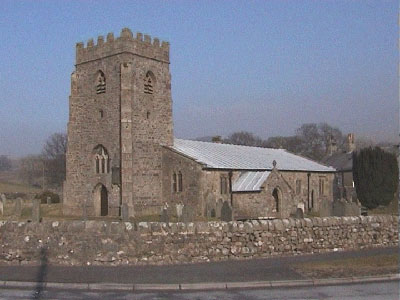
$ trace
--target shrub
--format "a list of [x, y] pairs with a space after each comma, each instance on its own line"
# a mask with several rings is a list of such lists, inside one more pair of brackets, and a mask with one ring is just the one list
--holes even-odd
[[398, 187], [399, 177], [399, 171], [396, 157], [395, 155], [384, 151], [379, 147], [371, 148], [372, 147], [363, 149], [358, 152], [353, 152], [353, 175], [357, 196], [363, 206], [369, 209], [373, 209], [381, 205], [386, 206], [393, 200]]

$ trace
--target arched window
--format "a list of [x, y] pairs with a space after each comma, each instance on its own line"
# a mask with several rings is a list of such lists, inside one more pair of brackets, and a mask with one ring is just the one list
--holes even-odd
[[97, 73], [96, 80], [96, 93], [98, 94], [105, 93], [106, 91], [106, 79], [104, 74], [100, 69]]
[[181, 192], [183, 191], [183, 183], [182, 174], [179, 170], [178, 177], [178, 191]]
[[93, 151], [95, 163], [95, 170], [97, 174], [100, 174], [109, 173], [109, 165], [110, 165], [108, 153], [106, 149], [101, 145], [99, 145], [95, 147]]
[[274, 202], [274, 210], [277, 212], [279, 212], [279, 192], [277, 188], [276, 187], [273, 191], [272, 196], [273, 194]]
[[154, 74], [150, 71], [149, 70], [146, 74], [144, 81], [144, 93], [149, 94], [153, 94], [154, 92], [155, 79]]

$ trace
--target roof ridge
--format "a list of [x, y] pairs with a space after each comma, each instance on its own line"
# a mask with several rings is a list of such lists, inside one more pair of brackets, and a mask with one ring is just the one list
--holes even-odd
[[173, 138], [177, 140], [178, 140], [194, 142], [199, 143], [211, 144], [216, 145], [223, 145], [239, 147], [253, 148], [260, 149], [265, 149], [281, 151], [286, 151], [285, 149], [279, 148], [280, 149], [267, 147], [255, 146], [242, 145], [227, 143], [218, 143], [212, 142], [202, 141], [187, 139]]

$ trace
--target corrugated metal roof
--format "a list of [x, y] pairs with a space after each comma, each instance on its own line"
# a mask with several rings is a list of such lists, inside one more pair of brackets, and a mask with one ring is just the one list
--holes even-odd
[[174, 144], [171, 148], [177, 152], [187, 156], [202, 164], [207, 168], [214, 169], [223, 169], [254, 170], [272, 170], [274, 159], [277, 163], [276, 167], [280, 170], [303, 171], [328, 172], [335, 172], [334, 168], [325, 166], [316, 162], [288, 152], [283, 149], [277, 149], [254, 147], [195, 141], [189, 140], [175, 139]]
[[232, 185], [232, 191], [235, 192], [243, 192], [256, 191], [260, 191], [260, 188], [263, 183], [267, 178], [271, 172], [269, 171], [246, 171], [241, 173], [239, 177]]

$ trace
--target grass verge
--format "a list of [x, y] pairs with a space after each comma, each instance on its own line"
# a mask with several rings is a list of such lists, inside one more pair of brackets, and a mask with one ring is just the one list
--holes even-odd
[[368, 257], [343, 259], [335, 259], [327, 261], [305, 262], [296, 264], [292, 267], [298, 272], [306, 277], [314, 279], [323, 278], [335, 278], [357, 276], [369, 276], [387, 274], [399, 273], [399, 259], [398, 254], [394, 254], [390, 255], [380, 255]]

